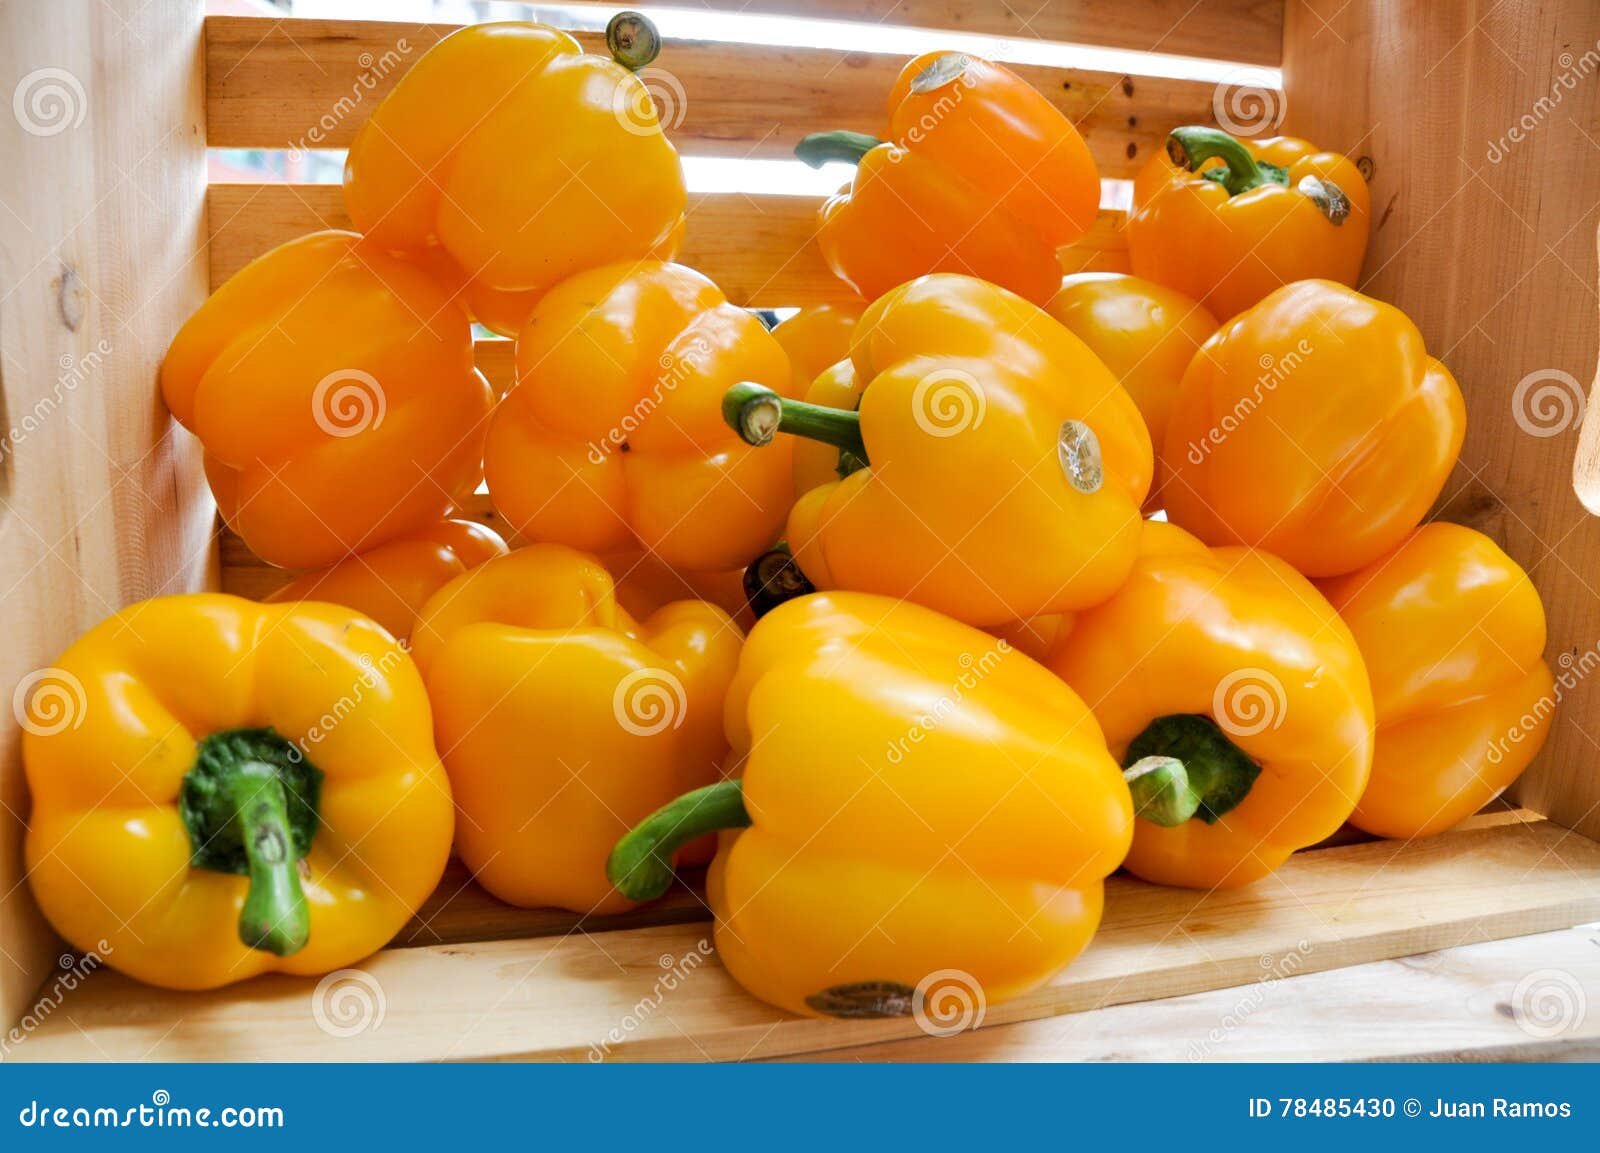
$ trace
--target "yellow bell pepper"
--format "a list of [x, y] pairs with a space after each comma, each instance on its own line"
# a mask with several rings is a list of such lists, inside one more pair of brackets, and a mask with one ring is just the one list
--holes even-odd
[[599, 554], [645, 549], [674, 569], [702, 572], [742, 568], [777, 539], [794, 496], [790, 450], [775, 454], [750, 449], [722, 425], [719, 413], [722, 394], [736, 381], [756, 381], [787, 394], [793, 387], [784, 350], [753, 314], [731, 304], [712, 282], [685, 266], [646, 261], [611, 265], [574, 276], [546, 294], [516, 342], [517, 383], [502, 400], [491, 422], [486, 449], [487, 480], [494, 506], [527, 541], [565, 544]]
[[507, 551], [506, 543], [492, 529], [475, 521], [448, 518], [428, 528], [346, 559], [331, 567], [302, 574], [267, 597], [268, 604], [312, 600], [338, 604], [353, 608], [383, 625], [396, 639], [409, 639], [423, 604], [443, 585], [461, 573]]
[[1147, 523], [1140, 558], [1124, 586], [1112, 598], [1066, 622], [1046, 663], [1093, 708], [1111, 750], [1124, 764], [1139, 818], [1125, 868], [1152, 882], [1208, 889], [1241, 886], [1271, 873], [1294, 851], [1331, 835], [1349, 816], [1368, 779], [1372, 758], [1373, 701], [1366, 672], [1350, 630], [1308, 580], [1271, 554], [1238, 548], [1209, 549], [1174, 525]]
[[869, 306], [855, 332], [851, 361], [864, 384], [858, 413], [794, 402], [748, 383], [729, 390], [723, 415], [751, 444], [767, 444], [780, 430], [823, 441], [861, 464], [848, 477], [806, 492], [790, 513], [786, 537], [804, 574], [819, 588], [842, 588], [910, 599], [972, 624], [987, 626], [1094, 604], [1116, 590], [1133, 563], [1152, 466], [1150, 439], [1133, 400], [1082, 342], [1032, 304], [993, 285], [964, 276], [934, 274], [901, 286]]
[[[1161, 454], [1165, 429], [1184, 373], [1197, 351], [1217, 329], [1217, 321], [1205, 307], [1179, 291], [1129, 275], [1090, 272], [1066, 277], [1045, 310], [1082, 340], [1117, 377], [1141, 410], [1157, 457]], [[1147, 513], [1160, 508], [1159, 488], [1153, 488], [1145, 504]]]
[[[792, 445], [795, 492], [802, 495], [821, 486], [835, 483], [861, 464], [858, 459], [851, 457], [842, 458], [839, 447], [824, 441], [800, 437]], [[800, 395], [805, 404], [851, 412], [858, 408], [863, 380], [847, 356], [821, 371]]]
[[742, 775], [695, 791], [662, 808], [617, 844], [607, 868], [621, 892], [646, 900], [666, 890], [676, 847], [713, 829], [724, 829], [707, 881], [718, 951], [727, 970], [755, 996], [797, 1014], [851, 1017], [907, 1015], [940, 979], [954, 975], [966, 995], [992, 1006], [1046, 981], [1086, 947], [1101, 915], [1104, 879], [1124, 857], [1132, 824], [1129, 794], [1084, 703], [1042, 667], [994, 639], [917, 605], [856, 593], [823, 593], [786, 602], [760, 621], [747, 642], [726, 705], [727, 734]]
[[1360, 275], [1368, 239], [1370, 208], [1366, 181], [1348, 157], [1320, 150], [1305, 140], [1289, 137], [1239, 140], [1216, 128], [1189, 125], [1172, 131], [1166, 156], [1153, 156], [1135, 181], [1135, 207], [1126, 228], [1133, 273], [1178, 290], [1206, 305], [1219, 319], [1229, 319], [1287, 283], [1308, 279], [1326, 279], [1353, 286]]
[[1333, 282], [1312, 280], [1287, 285], [1227, 323], [1203, 346], [1184, 375], [1165, 433], [1161, 461], [1161, 494], [1169, 519], [1212, 544], [1243, 544], [1268, 549], [1311, 577], [1333, 576], [1363, 567], [1395, 548], [1426, 514], [1448, 478], [1464, 439], [1466, 414], [1461, 391], [1446, 367], [1427, 353], [1420, 331], [1400, 310]]
[[509, 336], [519, 328], [544, 290], [580, 271], [621, 260], [672, 256], [681, 235], [686, 193], [679, 157], [662, 132], [651, 93], [633, 72], [654, 57], [657, 43], [653, 27], [635, 12], [615, 18], [607, 36], [616, 60], [585, 54], [572, 36], [540, 24], [507, 22], [469, 25], [440, 40], [411, 67], [362, 126], [347, 153], [344, 199], [354, 225], [384, 248], [425, 265], [456, 292], [480, 321]]
[[637, 552], [602, 555], [599, 560], [615, 580], [615, 597], [625, 611], [636, 619], [644, 619], [671, 602], [698, 599], [718, 605], [743, 628], [754, 623], [745, 591], [744, 569], [704, 572], [674, 570], [649, 554]]
[[229, 279], [182, 327], [169, 348], [159, 376], [163, 395], [175, 418], [204, 445], [206, 473], [223, 517], [258, 557], [274, 565], [297, 569], [321, 567], [423, 528], [469, 497], [483, 477], [483, 433], [494, 395], [474, 365], [470, 319], [423, 271], [384, 254], [352, 232], [326, 231], [307, 235], [268, 252]]
[[264, 606], [228, 595], [198, 594], [150, 600], [119, 611], [76, 641], [33, 689], [24, 726], [23, 758], [33, 805], [26, 838], [28, 877], [39, 907], [60, 934], [79, 949], [97, 949], [109, 965], [147, 983], [178, 989], [209, 989], [271, 971], [311, 975], [350, 965], [386, 944], [437, 885], [449, 855], [453, 818], [450, 788], [434, 746], [426, 693], [412, 661], [380, 627], [351, 610], [323, 604]]
[[771, 332], [789, 358], [796, 395], [801, 395], [821, 373], [849, 355], [851, 336], [866, 305], [862, 304], [830, 304], [805, 308], [776, 326]]
[[425, 606], [413, 638], [415, 657], [426, 678], [443, 756], [460, 812], [456, 850], [487, 891], [515, 906], [558, 906], [583, 914], [621, 912], [631, 903], [611, 889], [603, 868], [611, 845], [630, 825], [681, 791], [715, 780], [727, 746], [721, 730], [722, 701], [739, 656], [742, 634], [721, 609], [699, 601], [676, 602], [637, 622], [617, 604], [611, 575], [593, 558], [558, 545], [533, 545], [489, 561], [444, 586]]
[[1464, 527], [1434, 522], [1417, 529], [1396, 550], [1356, 573], [1322, 582], [1319, 586], [1352, 630], [1364, 656], [1374, 694], [1377, 729], [1372, 775], [1349, 821], [1364, 830], [1386, 837], [1411, 838], [1444, 831], [1482, 808], [1512, 783], [1535, 757], [1547, 738], [1559, 694], [1542, 655], [1546, 640], [1545, 615], [1537, 592], [1523, 570], [1485, 535]]

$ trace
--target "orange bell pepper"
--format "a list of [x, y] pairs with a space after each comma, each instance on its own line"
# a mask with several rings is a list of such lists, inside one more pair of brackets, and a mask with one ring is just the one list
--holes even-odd
[[1127, 236], [1133, 271], [1138, 276], [1175, 288], [1206, 305], [1220, 319], [1233, 317], [1285, 284], [1304, 279], [1327, 279], [1354, 286], [1360, 274], [1368, 240], [1370, 208], [1367, 186], [1357, 166], [1344, 156], [1320, 150], [1305, 140], [1289, 137], [1239, 140], [1216, 128], [1193, 126], [1175, 129], [1168, 140], [1168, 155], [1152, 157], [1135, 181], [1135, 209], [1128, 221]]
[[621, 260], [674, 254], [687, 196], [678, 155], [662, 132], [651, 95], [633, 72], [655, 56], [654, 28], [631, 12], [607, 30], [617, 60], [583, 53], [577, 41], [564, 32], [530, 22], [469, 25], [440, 40], [411, 67], [362, 126], [348, 152], [344, 184], [345, 204], [354, 224], [382, 247], [424, 264], [459, 292], [478, 319], [504, 334], [515, 332], [545, 289], [580, 271]]
[[517, 383], [502, 400], [491, 423], [486, 450], [488, 485], [495, 507], [526, 540], [562, 543], [600, 554], [646, 549], [667, 565], [687, 572], [740, 569], [777, 539], [794, 495], [790, 452], [767, 453], [744, 446], [720, 421], [721, 396], [734, 382], [755, 380], [787, 395], [794, 387], [782, 348], [751, 313], [736, 307], [704, 276], [680, 265], [646, 261], [611, 265], [576, 275], [545, 295], [516, 343]]
[[1046, 663], [1089, 705], [1128, 778], [1138, 819], [1126, 869], [1155, 883], [1210, 889], [1243, 885], [1274, 871], [1294, 851], [1331, 835], [1349, 816], [1368, 779], [1373, 753], [1373, 702], [1367, 674], [1351, 631], [1309, 581], [1269, 553], [1237, 548], [1211, 549], [1173, 525], [1146, 523], [1139, 559], [1126, 583], [1106, 602], [1074, 615], [1058, 637]]
[[1268, 549], [1314, 578], [1358, 570], [1397, 546], [1428, 512], [1454, 466], [1465, 433], [1465, 407], [1459, 388], [1446, 367], [1428, 354], [1417, 327], [1396, 308], [1329, 281], [1302, 281], [1280, 289], [1229, 322], [1201, 348], [1185, 374], [1166, 429], [1161, 463], [1162, 497], [1169, 519], [1213, 544], [1240, 543]]
[[697, 600], [669, 604], [639, 622], [618, 605], [611, 575], [593, 558], [559, 545], [533, 545], [491, 560], [448, 583], [425, 605], [413, 638], [414, 654], [428, 686], [440, 749], [458, 805], [457, 852], [486, 890], [518, 906], [559, 906], [582, 914], [622, 912], [631, 903], [611, 889], [604, 867], [611, 846], [631, 825], [681, 792], [716, 780], [728, 746], [722, 730], [723, 699], [738, 661], [743, 636], [722, 610]]
[[820, 305], [806, 308], [778, 324], [771, 332], [788, 356], [798, 396], [802, 394], [821, 373], [849, 355], [851, 336], [865, 307], [865, 303]]
[[[793, 445], [793, 472], [796, 494], [804, 494], [820, 486], [835, 483], [861, 462], [847, 455], [842, 457], [840, 448], [827, 442], [798, 437]], [[863, 380], [856, 370], [853, 361], [847, 356], [820, 372], [800, 395], [806, 404], [849, 412], [855, 411], [859, 405]]]
[[312, 600], [348, 606], [375, 620], [398, 639], [410, 638], [420, 609], [434, 592], [463, 572], [507, 551], [507, 545], [496, 532], [475, 520], [448, 519], [328, 567], [303, 574], [265, 598], [270, 603]]
[[163, 397], [176, 419], [200, 438], [205, 450], [206, 472], [223, 518], [259, 558], [290, 569], [322, 567], [435, 522], [472, 493], [482, 478], [484, 428], [493, 399], [489, 385], [474, 367], [470, 320], [424, 272], [387, 255], [352, 232], [324, 231], [293, 240], [261, 256], [228, 280], [183, 326], [169, 348], [160, 376]]
[[635, 551], [605, 555], [599, 558], [602, 564], [615, 578], [615, 597], [625, 611], [637, 619], [645, 619], [666, 605], [678, 601], [697, 599], [717, 605], [744, 628], [755, 622], [746, 597], [743, 569], [706, 572], [675, 570], [651, 555]]
[[1386, 837], [1409, 838], [1441, 832], [1481, 809], [1515, 780], [1539, 751], [1548, 735], [1559, 693], [1542, 655], [1546, 639], [1545, 615], [1537, 592], [1522, 569], [1485, 535], [1458, 525], [1431, 523], [1416, 530], [1397, 549], [1363, 569], [1318, 585], [1354, 632], [1371, 678], [1378, 724], [1372, 776], [1349, 821], [1364, 830]]
[[1095, 221], [1100, 199], [1100, 177], [1089, 149], [1070, 121], [1042, 95], [1003, 66], [968, 54], [935, 51], [908, 62], [890, 92], [888, 106], [892, 144], [855, 132], [820, 133], [803, 139], [795, 153], [812, 166], [843, 159], [859, 164], [851, 187], [823, 204], [817, 241], [830, 268], [861, 295], [871, 300], [915, 277], [934, 272], [964, 273], [993, 282], [1041, 305], [1056, 291], [1061, 273], [1055, 250], [1083, 235]]
[[[1162, 449], [1164, 432], [1182, 377], [1198, 349], [1218, 329], [1217, 321], [1205, 307], [1180, 292], [1137, 277], [1113, 273], [1084, 273], [1065, 277], [1059, 290], [1044, 309], [1084, 342], [1117, 377], [1140, 409], [1158, 458]], [[1161, 507], [1158, 487], [1153, 489], [1145, 504], [1147, 513]]]

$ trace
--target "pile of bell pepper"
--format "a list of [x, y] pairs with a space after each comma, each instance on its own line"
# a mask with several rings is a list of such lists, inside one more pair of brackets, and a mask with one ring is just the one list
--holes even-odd
[[[854, 302], [803, 311], [773, 329], [673, 256], [686, 228], [683, 171], [637, 75], [657, 47], [650, 25], [632, 13], [612, 22], [609, 60], [538, 24], [489, 24], [456, 31], [422, 57], [374, 112], [350, 150], [343, 191], [356, 232], [318, 232], [266, 253], [219, 289], [174, 338], [160, 380], [171, 413], [200, 440], [222, 519], [263, 560], [295, 572], [265, 604], [213, 593], [160, 598], [123, 608], [54, 663], [84, 691], [78, 724], [26, 726], [29, 882], [59, 932], [145, 982], [209, 988], [271, 970], [311, 975], [351, 964], [384, 945], [428, 897], [452, 852], [502, 901], [607, 915], [662, 895], [679, 869], [702, 864], [722, 963], [753, 994], [795, 1013], [862, 1017], [910, 1012], [930, 975], [960, 971], [994, 1004], [1047, 981], [1090, 943], [1112, 871], [1202, 891], [1254, 883], [1346, 824], [1403, 840], [1446, 830], [1501, 793], [1539, 751], [1554, 711], [1542, 605], [1526, 573], [1481, 532], [1428, 519], [1461, 449], [1466, 413], [1458, 385], [1405, 314], [1358, 291], [1370, 213], [1364, 179], [1347, 159], [1298, 139], [1238, 140], [1212, 127], [1181, 126], [1139, 179], [1127, 237], [1134, 274], [1063, 275], [1056, 253], [1093, 223], [1101, 184], [1085, 142], [1052, 103], [1002, 66], [959, 52], [911, 60], [889, 95], [885, 139], [821, 131], [800, 143], [802, 158], [857, 160], [852, 185], [822, 207], [816, 240]], [[515, 339], [515, 381], [499, 396], [473, 366], [474, 320]], [[499, 533], [459, 513], [485, 477]]]

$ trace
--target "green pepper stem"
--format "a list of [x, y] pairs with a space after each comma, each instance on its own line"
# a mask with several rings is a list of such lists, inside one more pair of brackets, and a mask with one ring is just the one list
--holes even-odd
[[743, 828], [752, 824], [742, 798], [742, 782], [736, 777], [681, 795], [646, 818], [618, 841], [606, 863], [607, 878], [623, 896], [633, 900], [653, 900], [667, 891], [673, 878], [672, 857], [679, 848], [702, 835], [726, 828]]
[[244, 762], [222, 784], [223, 801], [234, 810], [247, 863], [249, 886], [238, 924], [240, 939], [249, 947], [264, 950], [278, 956], [289, 956], [304, 947], [309, 938], [309, 910], [300, 884], [290, 831], [287, 798], [276, 768], [259, 762]]
[[1233, 196], [1266, 184], [1286, 184], [1286, 174], [1283, 169], [1257, 161], [1239, 140], [1222, 130], [1205, 126], [1186, 126], [1173, 129], [1166, 144], [1168, 153], [1175, 165], [1197, 173], [1206, 160], [1220, 158], [1226, 167], [1217, 181]]
[[1170, 756], [1145, 756], [1123, 771], [1123, 775], [1132, 795], [1136, 817], [1141, 817], [1163, 827], [1176, 827], [1194, 816], [1202, 803], [1202, 798], [1192, 790], [1182, 762]]
[[733, 385], [724, 396], [722, 408], [725, 420], [747, 444], [760, 447], [770, 443], [779, 431], [828, 444], [868, 464], [858, 412], [837, 409], [784, 398], [770, 388], [748, 381]]
[[637, 11], [622, 11], [613, 16], [608, 23], [605, 33], [607, 47], [616, 62], [631, 71], [637, 72], [651, 63], [659, 54], [661, 44], [658, 30], [647, 17]]
[[812, 168], [819, 168], [827, 163], [837, 161], [858, 164], [867, 152], [883, 143], [880, 139], [867, 134], [846, 130], [835, 130], [829, 132], [815, 133], [804, 137], [794, 148], [795, 156]]

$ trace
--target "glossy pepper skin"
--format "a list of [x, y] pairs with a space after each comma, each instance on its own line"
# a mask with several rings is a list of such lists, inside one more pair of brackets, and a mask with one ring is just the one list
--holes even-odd
[[561, 543], [600, 554], [646, 548], [671, 567], [697, 572], [741, 568], [777, 539], [794, 495], [789, 448], [775, 455], [750, 448], [722, 423], [721, 396], [735, 381], [758, 381], [786, 395], [794, 390], [786, 356], [754, 315], [731, 304], [712, 282], [685, 266], [648, 261], [611, 265], [574, 276], [546, 295], [517, 340], [517, 383], [499, 404], [488, 433], [486, 460], [490, 497], [505, 519], [528, 541]]
[[419, 58], [363, 125], [348, 153], [344, 181], [345, 203], [353, 222], [378, 245], [424, 264], [463, 295], [477, 319], [508, 335], [516, 330], [545, 289], [581, 271], [619, 260], [672, 255], [687, 199], [678, 155], [662, 133], [653, 102], [643, 82], [615, 60], [584, 52], [570, 35], [539, 24], [506, 22], [467, 26], [447, 36]]
[[210, 989], [271, 971], [312, 975], [350, 965], [385, 945], [435, 888], [448, 857], [454, 820], [450, 789], [437, 755], [423, 683], [408, 656], [375, 623], [347, 609], [325, 604], [261, 605], [228, 595], [198, 594], [149, 600], [116, 613], [72, 644], [32, 696], [22, 751], [33, 806], [25, 843], [29, 877], [37, 903], [60, 934], [79, 949], [96, 949], [110, 966], [149, 984], [178, 989]]
[[582, 914], [619, 912], [632, 904], [611, 889], [604, 868], [609, 849], [631, 824], [683, 791], [715, 780], [727, 747], [720, 723], [723, 698], [737, 662], [742, 636], [722, 610], [697, 600], [670, 604], [638, 622], [618, 605], [611, 575], [593, 558], [558, 545], [532, 545], [481, 565], [442, 588], [425, 607], [412, 643], [432, 701], [439, 744], [460, 812], [456, 851], [486, 889], [514, 906], [559, 906]]
[[1209, 549], [1174, 525], [1147, 523], [1140, 558], [1124, 586], [1105, 603], [1079, 614], [1063, 628], [1046, 663], [1093, 708], [1112, 753], [1128, 769], [1138, 818], [1126, 869], [1151, 882], [1205, 889], [1238, 887], [1267, 875], [1297, 850], [1329, 836], [1346, 820], [1366, 785], [1372, 760], [1373, 703], [1367, 675], [1351, 631], [1307, 580], [1271, 554], [1238, 548]]
[[706, 884], [720, 957], [731, 974], [753, 995], [803, 1015], [855, 1017], [909, 1014], [915, 989], [957, 969], [968, 1000], [982, 996], [990, 1007], [1044, 982], [1083, 950], [1099, 922], [1105, 878], [1129, 846], [1130, 797], [1086, 707], [1044, 668], [986, 635], [917, 605], [862, 594], [824, 593], [788, 601], [763, 618], [750, 635], [726, 703], [726, 730], [741, 774], [657, 813], [619, 846], [609, 863], [614, 880], [639, 896], [658, 895], [668, 884], [673, 846], [710, 828], [725, 827]]
[[1370, 206], [1366, 182], [1354, 162], [1295, 137], [1238, 140], [1215, 128], [1188, 127], [1175, 130], [1168, 142], [1168, 156], [1152, 157], [1135, 182], [1135, 208], [1126, 227], [1133, 273], [1178, 290], [1206, 305], [1221, 320], [1229, 319], [1285, 284], [1304, 279], [1326, 279], [1353, 286], [1359, 277], [1368, 241]]
[[[796, 494], [802, 495], [818, 487], [836, 483], [851, 470], [854, 461], [841, 461], [841, 451], [836, 445], [799, 437], [793, 444], [793, 472]], [[861, 390], [865, 382], [856, 369], [854, 362], [846, 355], [817, 375], [800, 395], [805, 403], [848, 412], [856, 411], [860, 403]]]
[[851, 359], [864, 385], [857, 415], [785, 404], [780, 424], [773, 397], [729, 397], [726, 416], [751, 435], [791, 429], [806, 436], [857, 438], [850, 455], [869, 461], [844, 479], [812, 490], [799, 499], [789, 517], [786, 538], [806, 576], [820, 589], [837, 588], [908, 598], [971, 624], [989, 626], [1090, 605], [1113, 593], [1133, 564], [1152, 467], [1148, 434], [1131, 397], [1083, 343], [1026, 300], [969, 276], [935, 275], [914, 280], [873, 303], [857, 328]]
[[1333, 576], [1363, 567], [1397, 546], [1425, 515], [1450, 475], [1464, 438], [1466, 413], [1461, 391], [1445, 365], [1428, 354], [1419, 330], [1400, 310], [1330, 281], [1303, 281], [1281, 289], [1223, 326], [1196, 355], [1184, 377], [1163, 439], [1161, 492], [1169, 519], [1213, 544], [1236, 543], [1266, 548], [1312, 577]]
[[963, 273], [988, 280], [1041, 305], [1055, 292], [1062, 271], [1055, 250], [1083, 235], [1095, 221], [1100, 199], [1100, 178], [1089, 149], [1070, 121], [1030, 85], [1002, 66], [968, 54], [935, 51], [908, 62], [888, 96], [891, 143], [857, 133], [825, 133], [805, 138], [796, 154], [813, 165], [836, 159], [855, 160], [859, 165], [851, 187], [823, 204], [817, 241], [830, 268], [864, 297], [871, 300], [911, 279], [933, 272]]
[[[1161, 454], [1165, 428], [1184, 373], [1198, 350], [1218, 327], [1216, 319], [1202, 304], [1174, 289], [1130, 275], [1091, 272], [1067, 276], [1044, 309], [1078, 337], [1116, 376], [1141, 410], [1157, 457]], [[1153, 489], [1146, 503], [1147, 512], [1160, 508], [1159, 491]]]
[[461, 573], [507, 551], [505, 541], [490, 528], [473, 520], [448, 519], [324, 569], [302, 574], [266, 598], [269, 603], [314, 600], [350, 606], [379, 623], [398, 639], [409, 639], [420, 610], [433, 593]]
[[1372, 776], [1349, 821], [1364, 830], [1384, 837], [1411, 838], [1444, 831], [1479, 810], [1512, 783], [1536, 756], [1549, 733], [1557, 697], [1550, 667], [1541, 659], [1546, 639], [1545, 615], [1538, 595], [1524, 571], [1489, 538], [1469, 528], [1438, 522], [1419, 527], [1396, 550], [1361, 571], [1323, 582], [1319, 586], [1352, 630], [1364, 656], [1374, 692], [1377, 728]]
[[788, 357], [798, 396], [802, 394], [821, 373], [849, 355], [851, 337], [865, 307], [865, 302], [850, 304], [826, 304], [805, 308], [776, 326], [771, 332]]
[[228, 280], [182, 327], [169, 348], [159, 376], [163, 395], [175, 418], [203, 441], [207, 476], [223, 517], [259, 558], [284, 568], [317, 568], [415, 531], [441, 518], [482, 480], [483, 434], [493, 398], [489, 385], [473, 365], [471, 326], [466, 314], [421, 270], [388, 256], [352, 233], [326, 230], [291, 241], [261, 256]]

